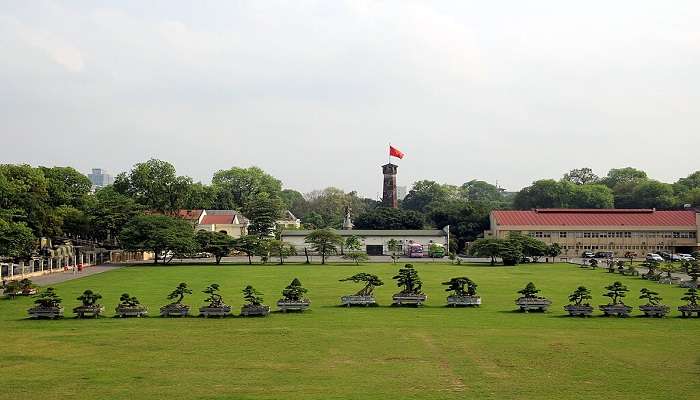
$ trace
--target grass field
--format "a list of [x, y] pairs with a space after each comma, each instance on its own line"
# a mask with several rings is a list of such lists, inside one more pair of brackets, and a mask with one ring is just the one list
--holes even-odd
[[[24, 319], [32, 298], [0, 302], [0, 386], [0, 399], [132, 399], [141, 398], [204, 399], [696, 399], [700, 389], [700, 320], [676, 318], [683, 289], [563, 264], [518, 266], [514, 268], [416, 264], [429, 298], [425, 308], [387, 308], [397, 287], [391, 279], [398, 266], [373, 264], [362, 266], [338, 265], [130, 267], [55, 285], [63, 299], [67, 317], [82, 291], [89, 288], [100, 292], [110, 317], [122, 291], [135, 295], [156, 314], [171, 289], [181, 281], [188, 282], [196, 292], [184, 300], [196, 310], [204, 300], [203, 288], [214, 281], [222, 286], [224, 298], [237, 312], [242, 302], [240, 291], [247, 284], [252, 284], [266, 295], [266, 303], [272, 305], [292, 278], [297, 276], [308, 289], [313, 309], [305, 314], [273, 314], [266, 318], [187, 319], [120, 319], [37, 321]], [[674, 312], [666, 319], [567, 318], [562, 308], [570, 292], [582, 283], [593, 290], [593, 305], [606, 303], [603, 286], [620, 279], [630, 288], [627, 305], [639, 306], [638, 290], [646, 285], [659, 291]], [[337, 281], [359, 271], [375, 272], [387, 283], [375, 292], [382, 308], [337, 308], [339, 296], [356, 291], [359, 285]], [[478, 283], [484, 304], [478, 309], [453, 309], [444, 307], [445, 293], [440, 283], [452, 277], [467, 275]], [[554, 304], [547, 314], [514, 313], [514, 293], [532, 280]]]

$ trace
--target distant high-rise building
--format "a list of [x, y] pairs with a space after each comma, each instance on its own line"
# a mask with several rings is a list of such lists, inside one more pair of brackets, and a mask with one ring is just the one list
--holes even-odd
[[406, 197], [407, 193], [407, 187], [405, 186], [397, 186], [397, 197], [399, 200], [403, 200]]
[[114, 180], [113, 175], [108, 174], [100, 168], [93, 168], [91, 173], [87, 175], [92, 184], [94, 188], [101, 188], [112, 184]]

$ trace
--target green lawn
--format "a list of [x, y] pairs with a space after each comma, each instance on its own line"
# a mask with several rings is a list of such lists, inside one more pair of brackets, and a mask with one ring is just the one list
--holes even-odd
[[[237, 312], [242, 302], [240, 290], [249, 283], [266, 294], [266, 303], [273, 304], [292, 278], [297, 276], [308, 289], [313, 309], [303, 314], [273, 314], [266, 318], [187, 319], [120, 319], [37, 321], [24, 319], [32, 298], [0, 302], [0, 372], [0, 399], [124, 399], [147, 398], [190, 399], [568, 399], [698, 399], [700, 368], [700, 320], [676, 318], [683, 289], [595, 270], [583, 270], [571, 265], [529, 265], [512, 268], [416, 264], [429, 298], [425, 308], [386, 308], [396, 288], [391, 278], [398, 267], [374, 264], [356, 267], [347, 265], [215, 266], [132, 267], [87, 277], [55, 286], [63, 298], [67, 318], [80, 293], [88, 288], [101, 292], [109, 317], [122, 291], [135, 295], [156, 314], [174, 285], [184, 280], [196, 291], [184, 301], [196, 309], [206, 296], [200, 291], [214, 281], [222, 286], [224, 298]], [[569, 293], [579, 285], [587, 285], [594, 293], [593, 305], [605, 303], [604, 286], [621, 279], [631, 290], [626, 304], [639, 306], [638, 290], [645, 286], [657, 289], [673, 309], [672, 316], [662, 320], [637, 317], [624, 319], [596, 317], [585, 319], [565, 317], [562, 309]], [[338, 297], [358, 289], [358, 285], [337, 280], [360, 271], [375, 272], [387, 283], [376, 292], [381, 308], [337, 308]], [[464, 274], [477, 282], [484, 304], [478, 309], [453, 309], [444, 307], [445, 295], [441, 282]], [[547, 314], [513, 313], [516, 292], [531, 280], [555, 303]]]

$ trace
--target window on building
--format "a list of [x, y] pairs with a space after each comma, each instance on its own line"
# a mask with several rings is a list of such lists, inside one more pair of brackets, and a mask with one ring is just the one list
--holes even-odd
[[559, 232], [559, 237], [562, 238], [567, 238], [567, 232]]

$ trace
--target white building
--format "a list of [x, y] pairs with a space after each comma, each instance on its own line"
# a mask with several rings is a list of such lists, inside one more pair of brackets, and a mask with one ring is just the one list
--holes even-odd
[[[344, 239], [350, 236], [355, 236], [359, 237], [364, 246], [365, 251], [369, 255], [380, 255], [391, 254], [386, 244], [389, 240], [393, 239], [397, 241], [402, 248], [396, 252], [403, 253], [410, 244], [422, 244], [426, 252], [433, 242], [447, 247], [447, 233], [443, 230], [360, 230], [333, 230]], [[305, 237], [313, 231], [307, 230], [283, 230], [280, 239], [295, 246], [297, 250], [303, 252], [303, 249], [310, 246], [305, 242]]]

